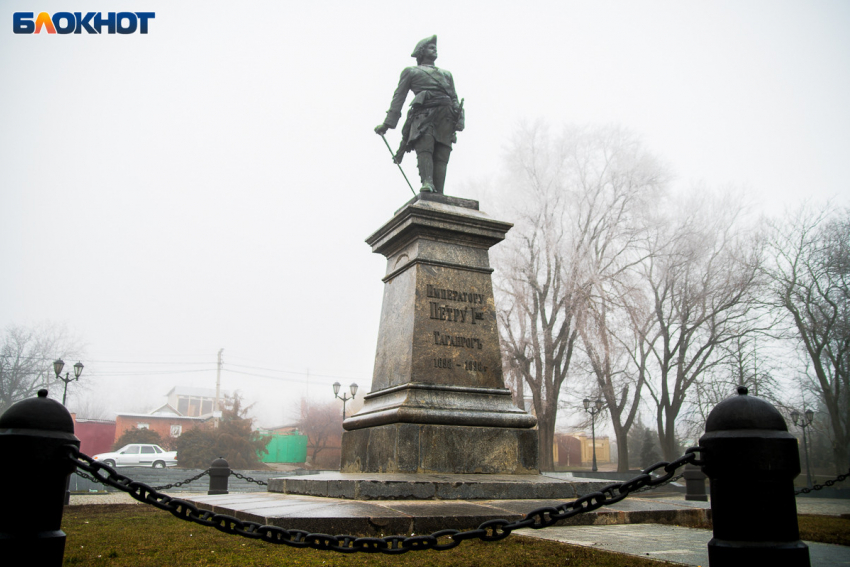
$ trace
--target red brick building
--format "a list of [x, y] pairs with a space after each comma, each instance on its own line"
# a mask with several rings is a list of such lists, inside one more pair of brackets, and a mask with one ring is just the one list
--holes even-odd
[[74, 419], [75, 435], [80, 439], [81, 443], [80, 449], [84, 454], [93, 455], [111, 451], [115, 438], [116, 422], [107, 420], [76, 419], [76, 415], [72, 414]]
[[175, 439], [185, 432], [201, 425], [212, 419], [212, 415], [193, 417], [181, 415], [176, 409], [167, 404], [147, 414], [122, 413], [116, 416], [114, 439], [118, 439], [123, 433], [130, 429], [149, 429], [155, 431], [164, 439]]

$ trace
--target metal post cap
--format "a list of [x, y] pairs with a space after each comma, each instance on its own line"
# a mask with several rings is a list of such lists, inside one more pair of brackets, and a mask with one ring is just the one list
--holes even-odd
[[47, 397], [48, 390], [42, 389], [37, 392], [38, 397], [26, 399], [16, 403], [0, 416], [0, 429], [22, 429], [50, 431], [73, 434], [74, 430], [73, 420], [67, 409], [60, 403]]
[[219, 458], [214, 460], [210, 465], [210, 469], [219, 468], [229, 468], [229, 464], [223, 457], [219, 457]]
[[780, 412], [770, 403], [760, 398], [749, 396], [747, 387], [738, 385], [737, 394], [723, 400], [710, 413], [706, 422], [706, 433], [721, 431], [746, 430], [760, 430], [787, 431], [787, 426]]

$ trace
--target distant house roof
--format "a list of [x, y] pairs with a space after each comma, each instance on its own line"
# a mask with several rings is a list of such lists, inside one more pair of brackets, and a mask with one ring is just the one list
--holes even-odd
[[[178, 396], [210, 398], [215, 398], [215, 388], [208, 388], [184, 386], [175, 386], [165, 395], [168, 396], [175, 394]], [[222, 398], [231, 393], [229, 391], [221, 390], [220, 395]]]
[[159, 419], [172, 419], [189, 420], [206, 421], [211, 418], [211, 414], [196, 417], [167, 413], [161, 414], [141, 413], [119, 412], [116, 417], [117, 418], [123, 417], [136, 418]]
[[301, 425], [298, 423], [293, 423], [291, 424], [280, 425], [269, 427], [260, 427], [259, 430], [268, 431], [274, 431], [288, 429], [298, 429]]
[[167, 403], [162, 406], [149, 412], [149, 415], [160, 416], [170, 416], [168, 415], [177, 416], [182, 416], [184, 415]]

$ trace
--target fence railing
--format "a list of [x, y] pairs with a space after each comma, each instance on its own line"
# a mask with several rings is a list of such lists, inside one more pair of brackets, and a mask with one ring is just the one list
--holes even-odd
[[[153, 469], [149, 467], [128, 467], [122, 469], [127, 475], [131, 476], [137, 481], [150, 485], [159, 490], [168, 490], [172, 492], [187, 491], [195, 492], [205, 490], [202, 483], [196, 482], [203, 479], [208, 475], [210, 470], [173, 468], [167, 469]], [[260, 470], [241, 471], [229, 470], [228, 490], [232, 492], [254, 492], [265, 491], [270, 478], [310, 475], [318, 474], [317, 471], [286, 471]], [[116, 488], [103, 484], [86, 473], [78, 469], [70, 478], [69, 490], [73, 493], [105, 490], [109, 492], [118, 491]]]
[[[503, 519], [489, 520], [470, 531], [444, 530], [417, 536], [396, 535], [380, 538], [332, 535], [259, 524], [200, 509], [190, 502], [159, 492], [169, 486], [154, 487], [126, 476], [80, 452], [70, 416], [62, 405], [48, 398], [44, 389], [37, 398], [18, 402], [0, 417], [0, 454], [15, 456], [26, 470], [32, 490], [18, 490], [7, 496], [0, 523], [0, 556], [25, 556], [36, 565], [62, 565], [66, 535], [59, 529], [69, 476], [78, 468], [94, 480], [130, 494], [133, 498], [171, 513], [178, 518], [237, 535], [270, 543], [349, 553], [353, 552], [398, 554], [410, 551], [452, 549], [470, 538], [497, 542], [519, 529], [543, 529], [571, 517], [623, 501], [628, 495], [672, 481], [681, 467], [689, 464], [699, 466], [710, 480], [714, 537], [708, 544], [710, 566], [730, 567], [773, 564], [795, 567], [810, 566], [807, 546], [799, 538], [793, 480], [801, 472], [796, 439], [787, 432], [786, 424], [777, 410], [766, 401], [748, 396], [747, 388], [739, 387], [737, 395], [722, 401], [710, 414], [700, 444], [672, 462], [659, 462], [629, 480], [612, 483], [601, 490], [555, 506], [540, 507], [514, 522]], [[227, 493], [227, 480], [232, 476], [255, 483], [264, 482], [232, 472], [223, 459], [216, 459], [208, 470], [177, 484], [184, 484], [210, 476], [210, 494]], [[22, 471], [12, 467], [0, 468], [0, 480], [12, 481]]]

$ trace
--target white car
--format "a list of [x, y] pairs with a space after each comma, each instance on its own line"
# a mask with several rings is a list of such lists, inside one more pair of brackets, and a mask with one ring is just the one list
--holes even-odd
[[177, 465], [176, 456], [176, 451], [167, 452], [157, 445], [149, 444], [129, 444], [114, 452], [103, 453], [92, 456], [95, 460], [111, 467], [142, 466], [149, 466], [155, 468], [159, 468], [172, 467]]

